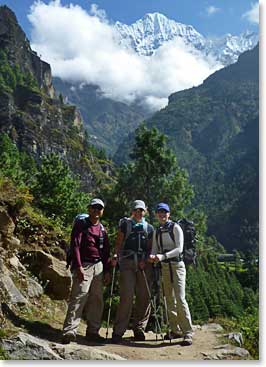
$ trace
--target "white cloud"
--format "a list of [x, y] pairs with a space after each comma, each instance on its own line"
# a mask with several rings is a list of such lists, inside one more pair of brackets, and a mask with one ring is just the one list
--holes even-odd
[[242, 15], [243, 18], [247, 18], [247, 20], [251, 23], [259, 24], [259, 2], [255, 3], [252, 3], [251, 5], [251, 9], [247, 11], [247, 12]]
[[97, 4], [93, 4], [91, 5], [90, 14], [102, 19], [105, 20], [107, 19], [107, 15], [105, 11], [105, 10], [99, 8]]
[[42, 58], [51, 64], [53, 75], [69, 81], [85, 82], [98, 85], [106, 95], [120, 101], [131, 102], [137, 98], [147, 103], [150, 107], [157, 109], [166, 105], [168, 97], [171, 93], [198, 85], [215, 69], [211, 60], [204, 59], [196, 50], [192, 50], [180, 40], [170, 41], [159, 48], [152, 57], [139, 56], [134, 51], [124, 49], [119, 45], [118, 36], [113, 25], [109, 23], [105, 13], [94, 6], [87, 12], [77, 5], [62, 6], [59, 0], [45, 4], [39, 1], [34, 3], [28, 16], [33, 28], [32, 33], [32, 48], [42, 55]]
[[210, 16], [220, 11], [221, 9], [214, 6], [209, 6], [206, 8], [206, 12], [208, 16]]

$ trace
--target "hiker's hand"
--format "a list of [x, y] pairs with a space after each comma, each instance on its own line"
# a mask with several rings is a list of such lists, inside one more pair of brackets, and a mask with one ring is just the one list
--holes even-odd
[[77, 275], [79, 282], [80, 282], [84, 281], [85, 277], [85, 275], [84, 271], [82, 267], [79, 267], [77, 270]]
[[116, 267], [118, 262], [118, 256], [116, 255], [114, 255], [111, 260], [111, 265], [112, 267]]
[[103, 278], [103, 282], [106, 287], [111, 281], [111, 277], [110, 272], [106, 272], [105, 274], [104, 272]]
[[155, 258], [155, 262], [158, 263], [156, 262], [162, 261], [166, 259], [165, 255], [161, 254], [157, 254]]
[[138, 262], [138, 266], [140, 270], [144, 270], [146, 264], [144, 260], [142, 260]]
[[150, 255], [148, 259], [149, 264], [150, 263], [154, 263], [156, 258], [156, 256], [154, 255]]

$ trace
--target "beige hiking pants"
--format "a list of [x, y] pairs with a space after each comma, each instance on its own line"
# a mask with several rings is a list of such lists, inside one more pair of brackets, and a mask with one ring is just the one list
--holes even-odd
[[103, 266], [102, 262], [97, 262], [99, 263], [89, 265], [84, 268], [85, 278], [83, 282], [79, 282], [76, 271], [73, 272], [73, 280], [70, 298], [67, 312], [63, 328], [63, 335], [70, 333], [76, 335], [77, 331], [82, 315], [87, 319], [87, 333], [98, 333], [101, 326], [101, 322], [103, 310], [103, 283], [102, 278], [103, 270]]
[[[150, 299], [147, 289], [143, 272], [137, 268], [135, 261], [130, 259], [122, 259], [120, 266], [120, 302], [117, 310], [115, 322], [113, 330], [114, 334], [122, 336], [128, 327], [133, 307], [134, 295], [136, 296], [135, 300], [133, 316], [133, 331], [141, 330], [144, 331], [147, 325], [151, 310]], [[152, 268], [151, 264], [146, 264], [145, 270], [144, 270], [149, 287], [151, 286], [152, 274]]]
[[191, 317], [189, 309], [187, 302], [185, 298], [186, 274], [186, 269], [183, 261], [177, 263], [171, 262], [172, 271], [173, 279], [171, 282], [170, 268], [168, 263], [162, 263], [162, 285], [163, 285], [167, 303], [168, 315], [170, 327], [173, 332], [177, 332], [179, 325], [184, 335], [192, 335], [192, 326]]

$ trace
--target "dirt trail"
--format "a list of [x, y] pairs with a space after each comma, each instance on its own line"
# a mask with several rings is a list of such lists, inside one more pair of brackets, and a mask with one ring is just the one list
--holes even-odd
[[[124, 336], [122, 344], [117, 345], [108, 343], [104, 345], [97, 345], [97, 349], [103, 350], [110, 353], [114, 353], [120, 355], [120, 356], [129, 360], [203, 360], [208, 355], [214, 352], [214, 348], [221, 344], [222, 341], [214, 331], [197, 329], [194, 334], [192, 346], [181, 346], [182, 339], [176, 339], [170, 343], [169, 341], [163, 341], [159, 334], [156, 342], [156, 335], [152, 332], [146, 333], [146, 338], [145, 342], [135, 342], [133, 339], [133, 335], [132, 331], [127, 331]], [[105, 337], [106, 333], [106, 329], [101, 328], [100, 334]], [[111, 336], [111, 330], [109, 330], [109, 336]]]

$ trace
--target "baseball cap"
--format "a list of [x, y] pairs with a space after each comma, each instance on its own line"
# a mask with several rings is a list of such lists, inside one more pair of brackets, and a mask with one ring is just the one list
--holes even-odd
[[104, 208], [105, 206], [102, 200], [97, 198], [93, 198], [95, 199], [92, 199], [88, 206], [100, 205]]
[[139, 209], [141, 209], [146, 210], [146, 206], [144, 202], [145, 201], [139, 200], [135, 200], [132, 205], [132, 210]]
[[156, 211], [163, 210], [167, 211], [165, 212], [170, 212], [170, 208], [168, 204], [164, 203], [158, 203], [156, 209]]

